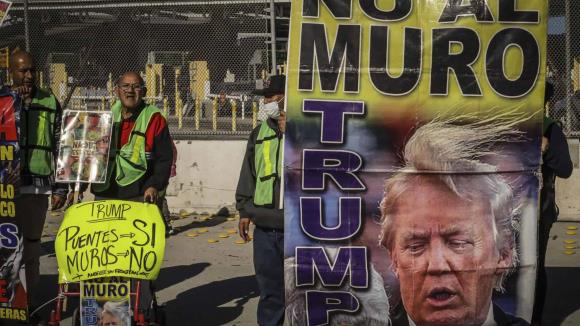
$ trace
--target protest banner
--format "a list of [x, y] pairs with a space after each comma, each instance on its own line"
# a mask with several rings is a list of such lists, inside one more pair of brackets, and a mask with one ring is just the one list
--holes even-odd
[[0, 0], [0, 26], [2, 25], [4, 21], [8, 14], [10, 8], [12, 4], [12, 2], [3, 0]]
[[392, 1], [340, 0], [300, 0], [292, 2], [286, 105], [288, 118], [285, 147], [285, 236], [286, 318], [289, 325], [468, 325], [530, 323], [536, 262], [536, 239], [540, 153], [546, 61], [547, 2], [541, 0], [517, 1], [396, 0]]
[[117, 280], [114, 278], [106, 278], [98, 280], [81, 282], [80, 289], [80, 318], [82, 326], [119, 325], [131, 325], [130, 297], [131, 289], [131, 283], [127, 280]]
[[59, 283], [74, 282], [112, 276], [151, 280], [156, 279], [163, 261], [165, 245], [165, 227], [157, 205], [153, 204], [115, 200], [105, 200], [76, 204], [67, 209], [55, 241], [55, 248], [59, 269]]
[[19, 113], [20, 104], [17, 98], [7, 93], [2, 93], [0, 97], [0, 218], [0, 320], [5, 319], [9, 320], [26, 321], [28, 317], [27, 308], [28, 303], [26, 289], [24, 281], [23, 249], [22, 234], [16, 219], [16, 207], [15, 200], [19, 193], [20, 181], [20, 155], [18, 143], [19, 133], [16, 123], [16, 117]]
[[68, 110], [63, 113], [63, 119], [58, 159], [56, 173], [56, 179], [58, 182], [87, 183], [104, 183], [106, 179], [106, 175], [112, 127], [112, 117], [111, 112], [99, 111], [76, 111]]

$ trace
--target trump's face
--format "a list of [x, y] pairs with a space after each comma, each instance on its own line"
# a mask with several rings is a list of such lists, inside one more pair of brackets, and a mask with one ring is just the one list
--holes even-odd
[[122, 326], [123, 324], [123, 322], [117, 317], [111, 313], [105, 311], [102, 316], [102, 321], [101, 319], [102, 326]]
[[488, 203], [483, 199], [479, 201], [465, 201], [448, 190], [441, 182], [426, 178], [416, 182], [401, 195], [394, 206], [394, 211], [388, 213], [393, 220], [390, 236], [394, 238], [389, 249], [395, 272], [399, 279], [402, 299], [407, 313], [417, 325], [481, 325], [485, 320], [490, 307], [492, 293], [496, 280], [512, 260], [510, 255], [501, 255], [495, 243], [492, 212]]

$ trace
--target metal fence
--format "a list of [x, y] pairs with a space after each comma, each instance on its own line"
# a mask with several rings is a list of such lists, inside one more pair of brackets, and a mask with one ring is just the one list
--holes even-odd
[[[251, 90], [260, 85], [271, 65], [270, 0], [125, 1], [49, 0], [38, 1], [29, 0], [28, 29], [31, 50], [38, 62], [40, 83], [51, 89], [68, 108], [107, 109], [114, 100], [112, 91], [115, 78], [127, 70], [140, 71], [146, 82], [148, 102], [154, 103], [167, 113], [173, 135], [177, 138], [193, 138], [201, 136], [245, 137], [256, 123], [261, 99], [251, 96]], [[580, 0], [550, 0], [548, 44], [548, 75], [555, 87], [555, 95], [549, 105], [549, 115], [561, 121], [568, 136], [580, 138], [580, 20], [573, 18], [580, 15]], [[26, 37], [23, 0], [15, 0], [7, 19], [0, 29], [0, 64], [7, 51], [17, 48], [24, 49]], [[7, 80], [6, 70], [0, 66], [0, 79]], [[279, 51], [277, 62], [284, 62]], [[274, 1], [289, 4], [287, 0]]]
[[550, 15], [548, 33], [548, 72], [549, 80], [555, 85], [555, 95], [549, 103], [549, 115], [560, 121], [568, 137], [580, 137], [580, 20], [575, 17], [580, 16], [580, 2], [576, 0], [550, 0]]
[[[113, 88], [115, 79], [125, 71], [140, 71], [147, 87], [147, 101], [155, 104], [167, 114], [174, 138], [189, 139], [201, 136], [224, 137], [245, 137], [256, 124], [260, 99], [251, 95], [251, 91], [260, 86], [269, 71], [270, 26], [270, 0], [156, 1], [98, 1], [70, 0], [36, 1], [30, 0], [28, 14], [28, 35], [25, 30], [23, 1], [15, 1], [6, 21], [0, 29], [0, 47], [12, 51], [16, 48], [25, 49], [27, 34], [31, 50], [37, 61], [39, 83], [52, 90], [62, 104], [71, 109], [95, 109], [108, 110], [115, 99]], [[2, 70], [0, 77], [7, 79], [6, 71]]]

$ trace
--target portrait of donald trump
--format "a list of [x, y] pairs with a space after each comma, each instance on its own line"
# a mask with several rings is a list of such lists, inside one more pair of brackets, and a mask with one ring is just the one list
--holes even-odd
[[527, 321], [508, 314], [492, 302], [493, 291], [502, 291], [505, 278], [517, 265], [518, 259], [516, 243], [519, 221], [519, 204], [509, 180], [499, 173], [493, 159], [495, 146], [499, 143], [521, 137], [511, 124], [503, 123], [461, 123], [434, 120], [420, 127], [406, 143], [403, 152], [404, 166], [385, 182], [385, 192], [380, 205], [381, 215], [380, 245], [386, 247], [392, 270], [399, 282], [401, 299], [398, 312], [391, 315], [393, 325], [444, 326], [527, 325]]

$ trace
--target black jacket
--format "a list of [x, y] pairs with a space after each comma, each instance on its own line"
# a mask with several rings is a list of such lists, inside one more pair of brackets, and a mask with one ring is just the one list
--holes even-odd
[[562, 130], [557, 123], [552, 123], [546, 130], [543, 136], [549, 139], [549, 145], [542, 157], [542, 177], [543, 183], [540, 196], [540, 218], [549, 223], [555, 222], [558, 216], [558, 210], [555, 199], [555, 183], [556, 177], [567, 178], [572, 174], [573, 166], [570, 155], [567, 142]]
[[[277, 171], [278, 175], [275, 180], [274, 201], [272, 207], [256, 207], [253, 202], [256, 182], [255, 158], [254, 157], [256, 141], [261, 127], [257, 126], [251, 133], [248, 141], [246, 151], [242, 165], [239, 179], [235, 196], [236, 200], [236, 207], [238, 210], [241, 218], [250, 218], [256, 226], [264, 228], [283, 230], [284, 226], [284, 213], [282, 209], [278, 209], [280, 200], [280, 176], [283, 171]], [[280, 141], [283, 135], [279, 130], [276, 120], [270, 119], [262, 123], [267, 123], [277, 134]], [[279, 160], [283, 159], [280, 155]]]

